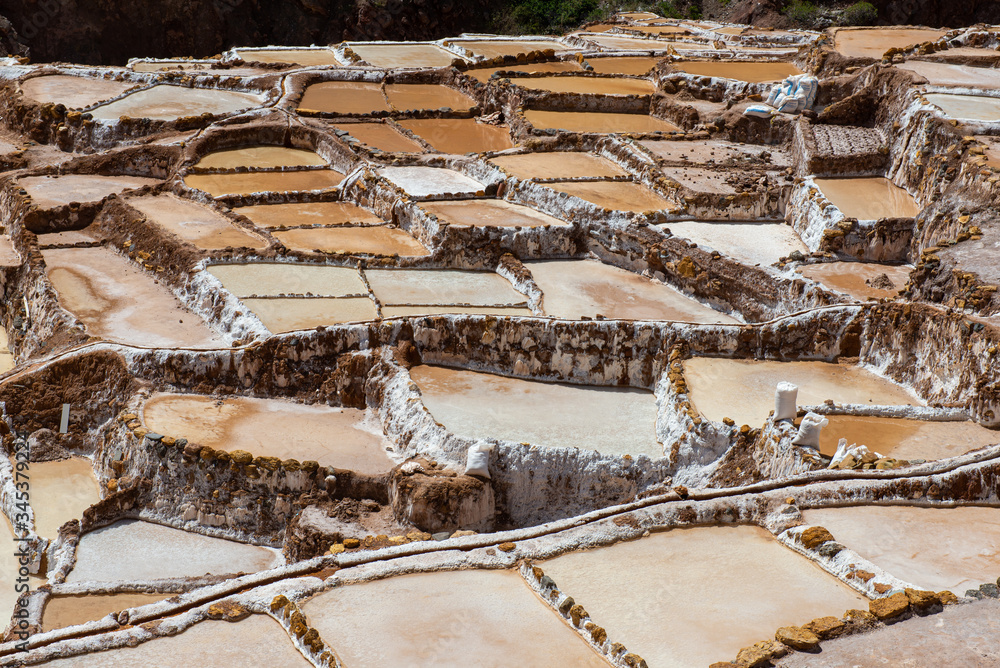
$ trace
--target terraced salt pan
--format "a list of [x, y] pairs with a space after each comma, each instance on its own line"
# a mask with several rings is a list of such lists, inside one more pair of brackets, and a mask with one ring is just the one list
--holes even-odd
[[226, 344], [224, 340], [199, 317], [187, 310], [172, 292], [122, 257], [102, 247], [89, 248], [45, 249], [41, 251], [48, 275], [63, 307], [74, 314], [85, 324], [90, 335], [127, 344], [154, 347], [216, 347]]
[[944, 113], [950, 117], [960, 120], [966, 120], [990, 122], [1000, 121], [1000, 98], [992, 97], [964, 95], [957, 95], [941, 93], [931, 93], [924, 96], [932, 103], [941, 108]]
[[337, 66], [342, 65], [332, 51], [327, 49], [277, 49], [273, 50], [237, 50], [236, 54], [242, 59], [247, 62], [299, 64], [306, 67], [327, 66]]
[[84, 108], [118, 96], [135, 85], [135, 83], [68, 75], [44, 75], [23, 81], [20, 87], [26, 97], [42, 103], [62, 104], [69, 108]]
[[568, 182], [545, 184], [550, 188], [582, 199], [607, 209], [640, 213], [655, 211], [674, 211], [680, 208], [676, 202], [664, 198], [645, 186], [628, 182], [592, 181], [590, 182]]
[[76, 202], [82, 203], [99, 201], [111, 194], [133, 189], [160, 184], [159, 180], [149, 178], [125, 176], [103, 176], [84, 174], [70, 174], [58, 176], [36, 176], [19, 178], [17, 183], [28, 192], [34, 204], [41, 208], [52, 208]]
[[238, 297], [247, 297], [257, 295], [301, 295], [310, 294], [318, 296], [337, 297], [352, 295], [367, 295], [367, 289], [357, 270], [352, 267], [340, 267], [286, 263], [251, 263], [247, 264], [220, 264], [209, 267], [209, 272], [217, 278], [225, 288]]
[[187, 668], [194, 665], [203, 668], [231, 668], [235, 666], [280, 666], [284, 668], [309, 668], [313, 666], [295, 648], [282, 628], [272, 619], [264, 615], [254, 615], [238, 623], [210, 620], [204, 621], [177, 635], [161, 637], [135, 646], [53, 660], [46, 664], [55, 668], [127, 668], [143, 666], [156, 666], [162, 668]]
[[844, 415], [827, 416], [830, 424], [821, 431], [820, 452], [832, 456], [836, 452], [839, 439], [846, 438], [849, 444], [864, 444], [871, 450], [892, 458], [908, 460], [920, 459], [931, 460], [942, 459], [960, 455], [977, 448], [1000, 443], [1000, 432], [992, 431], [973, 422], [945, 422]]
[[419, 143], [403, 135], [390, 125], [383, 123], [351, 123], [333, 127], [347, 132], [353, 137], [367, 146], [388, 152], [405, 152], [422, 153], [427, 150]]
[[367, 63], [380, 68], [437, 68], [450, 66], [454, 60], [462, 60], [459, 56], [436, 45], [415, 43], [407, 44], [369, 44], [349, 43], [350, 48]]
[[566, 45], [554, 40], [472, 40], [464, 41], [452, 41], [455, 45], [460, 46], [472, 52], [476, 55], [489, 59], [510, 55], [524, 54], [536, 51], [542, 51], [550, 49], [558, 53], [564, 51], [571, 50]]
[[627, 57], [592, 57], [587, 59], [594, 72], [601, 74], [643, 75], [650, 71], [662, 59], [658, 58], [626, 56]]
[[299, 108], [323, 112], [347, 114], [366, 114], [391, 110], [382, 90], [382, 85], [378, 83], [338, 81], [330, 81], [313, 84], [307, 87], [299, 104]]
[[882, 218], [912, 218], [919, 213], [920, 207], [909, 193], [884, 177], [863, 177], [861, 178], [816, 178], [815, 183], [825, 197], [835, 205], [845, 216], [862, 220], [876, 220]]
[[337, 225], [351, 223], [380, 224], [385, 222], [373, 213], [354, 204], [346, 202], [312, 202], [308, 203], [297, 203], [254, 205], [235, 209], [236, 212], [247, 217], [256, 225], [269, 229], [310, 225]]
[[246, 195], [259, 192], [313, 191], [333, 188], [339, 185], [345, 176], [341, 172], [331, 169], [313, 169], [315, 170], [291, 171], [252, 172], [246, 173], [189, 174], [183, 178], [186, 185], [194, 189], [201, 190], [215, 197], [230, 195]]
[[322, 466], [330, 466], [372, 474], [389, 471], [395, 464], [386, 454], [387, 442], [375, 424], [369, 424], [365, 411], [351, 408], [335, 408], [324, 404], [308, 405], [283, 400], [242, 397], [221, 398], [201, 395], [156, 393], [143, 406], [143, 423], [154, 432], [185, 438], [190, 442], [224, 451], [245, 450], [255, 455], [317, 462]]
[[606, 112], [571, 112], [528, 110], [523, 113], [526, 120], [538, 129], [554, 129], [572, 132], [607, 133], [632, 133], [675, 132], [680, 131], [678, 127], [666, 121], [644, 114], [633, 114]]
[[260, 106], [266, 101], [263, 95], [225, 90], [192, 88], [160, 84], [137, 92], [110, 103], [90, 110], [95, 120], [116, 121], [123, 116], [165, 121], [172, 121], [185, 116], [197, 116], [207, 113], [215, 115], [225, 115]]
[[658, 226], [670, 230], [674, 235], [711, 248], [736, 259], [744, 264], [769, 266], [796, 250], [807, 255], [809, 251], [793, 228], [783, 223], [735, 223], [715, 221], [679, 221]]
[[457, 90], [439, 84], [386, 84], [385, 89], [385, 94], [391, 106], [398, 110], [418, 110], [448, 108], [458, 111], [470, 109], [477, 104], [474, 99]]
[[1000, 568], [1000, 515], [994, 507], [925, 508], [899, 506], [855, 506], [842, 508], [819, 508], [802, 511], [805, 523], [826, 527], [837, 540], [892, 575], [923, 589], [936, 591], [949, 590], [960, 596], [984, 582], [995, 582]]
[[525, 296], [515, 290], [507, 280], [495, 273], [453, 270], [384, 269], [369, 269], [364, 273], [377, 299], [384, 305], [461, 305], [494, 306], [522, 305], [526, 300]]
[[502, 169], [507, 173], [520, 179], [569, 179], [583, 177], [611, 177], [626, 176], [627, 172], [613, 162], [591, 153], [581, 152], [533, 152], [516, 155], [506, 155], [493, 158], [488, 161]]
[[234, 574], [238, 572], [251, 573], [281, 565], [279, 552], [270, 549], [202, 535], [147, 522], [134, 520], [123, 520], [81, 535], [75, 564], [66, 582], [152, 580], [168, 578], [199, 577], [209, 574]]
[[[908, 265], [889, 265], [853, 262], [832, 262], [805, 266], [798, 270], [803, 276], [819, 282], [829, 289], [844, 293], [856, 299], [864, 301], [881, 298], [895, 298], [906, 284], [913, 267]], [[874, 280], [884, 274], [893, 285], [893, 289], [873, 287], [865, 282]]]
[[57, 537], [59, 528], [66, 522], [75, 519], [80, 519], [86, 509], [101, 499], [100, 491], [90, 460], [82, 457], [73, 457], [63, 460], [31, 463], [30, 471], [31, 493], [31, 503], [35, 518], [36, 534], [53, 540]]
[[682, 161], [694, 163], [720, 163], [749, 161], [755, 158], [767, 162], [770, 166], [784, 168], [792, 165], [791, 156], [779, 146], [735, 143], [722, 140], [688, 141], [677, 140], [645, 140], [637, 142], [656, 156], [667, 161]]
[[378, 169], [379, 174], [411, 196], [422, 197], [446, 194], [473, 194], [484, 190], [485, 185], [454, 170], [439, 168], [419, 166], [395, 166]]
[[911, 29], [865, 29], [837, 30], [835, 37], [835, 49], [845, 56], [881, 59], [884, 53], [891, 48], [901, 48], [929, 41], [934, 41], [946, 34], [946, 30], [939, 30], [915, 28]]
[[259, 168], [298, 167], [307, 166], [327, 166], [326, 161], [313, 151], [274, 145], [256, 145], [211, 153], [203, 157], [194, 167], [206, 169], [223, 169], [244, 167]]
[[355, 298], [283, 298], [241, 299], [242, 303], [256, 315], [268, 330], [275, 334], [316, 328], [317, 327], [344, 323], [374, 320], [377, 316], [375, 304], [367, 297]]
[[[6, 620], [2, 623], [5, 627], [9, 621], [20, 594], [14, 589], [18, 582], [20, 563], [14, 553], [18, 549], [14, 539], [14, 533], [6, 513], [0, 513], [0, 539], [9, 549], [0, 550], [0, 580], [4, 585], [0, 590], [0, 619]], [[40, 585], [45, 583], [45, 579], [29, 576], [28, 585], [32, 591]]]
[[450, 225], [484, 227], [523, 227], [568, 226], [570, 223], [527, 207], [502, 200], [457, 200], [452, 201], [426, 202], [420, 207]]
[[579, 35], [603, 48], [614, 50], [637, 51], [665, 51], [670, 48], [677, 50], [698, 49], [710, 48], [711, 45], [654, 39], [648, 39], [632, 38], [613, 35], [587, 33], [583, 35]]
[[778, 382], [787, 381], [798, 386], [797, 405], [819, 405], [829, 398], [838, 404], [923, 405], [921, 400], [904, 388], [863, 368], [853, 365], [811, 361], [780, 362], [772, 361], [696, 357], [684, 361], [684, 371], [692, 402], [703, 416], [716, 422], [730, 416], [739, 425], [761, 426], [775, 405], [775, 389]]
[[551, 61], [547, 62], [522, 65], [513, 65], [493, 66], [485, 68], [474, 68], [464, 71], [467, 75], [483, 82], [488, 81], [495, 72], [525, 72], [529, 73], [544, 72], [578, 72], [583, 70], [576, 61]]
[[237, 227], [217, 212], [193, 201], [180, 198], [172, 194], [165, 194], [129, 199], [128, 204], [142, 213], [153, 223], [202, 249], [211, 250], [229, 247], [245, 247], [253, 249], [263, 249], [268, 245], [266, 241], [252, 235]]
[[273, 236], [290, 249], [304, 251], [318, 251], [326, 253], [414, 256], [425, 256], [431, 254], [422, 244], [404, 230], [381, 226], [376, 227], [355, 227], [309, 228], [278, 231], [273, 232]]
[[641, 79], [581, 76], [553, 76], [551, 77], [536, 77], [511, 80], [516, 84], [525, 88], [560, 93], [592, 94], [603, 95], [652, 95], [657, 90], [651, 81]]
[[930, 84], [935, 85], [959, 86], [979, 89], [984, 88], [1000, 88], [1000, 70], [994, 67], [980, 67], [924, 61], [909, 61], [898, 66], [901, 69], [911, 71], [927, 79]]
[[665, 173], [669, 178], [694, 191], [715, 194], [735, 194], [738, 190], [726, 180], [734, 175], [730, 172], [722, 172], [706, 168], [692, 167], [686, 167], [682, 169], [671, 169]]
[[593, 260], [560, 260], [525, 263], [543, 294], [543, 308], [546, 315], [568, 319], [593, 318], [599, 315], [612, 319], [649, 320], [664, 320], [707, 323], [736, 323], [734, 319], [688, 297], [668, 285], [655, 282], [638, 274]]
[[493, 438], [545, 447], [575, 447], [610, 454], [646, 455], [654, 459], [663, 457], [663, 449], [656, 439], [655, 425], [657, 410], [653, 394], [644, 389], [587, 386], [540, 382], [437, 366], [421, 365], [410, 369], [410, 376], [420, 389], [424, 404], [434, 417], [453, 433], [470, 438]]
[[467, 307], [446, 305], [442, 306], [427, 305], [419, 306], [385, 306], [381, 309], [384, 318], [438, 315], [447, 314], [460, 315], [464, 314], [479, 315], [512, 316], [522, 316], [529, 317], [533, 315], [532, 311], [525, 307], [508, 307], [474, 306]]
[[510, 129], [504, 125], [493, 125], [473, 119], [415, 119], [399, 121], [399, 125], [412, 132], [431, 145], [434, 149], [443, 153], [458, 154], [500, 151], [512, 148], [514, 145], [510, 137]]
[[469, 570], [407, 575], [336, 588], [319, 595], [302, 605], [302, 610], [327, 644], [335, 648], [344, 665], [360, 667], [414, 666], [498, 668], [509, 666], [571, 666], [583, 668], [607, 667], [606, 663], [527, 587], [519, 575], [508, 571]]
[[733, 61], [729, 62], [709, 61], [681, 61], [673, 64], [674, 69], [694, 75], [732, 79], [752, 83], [758, 83], [780, 81], [790, 76], [798, 75], [804, 73], [792, 63], [775, 62]]
[[101, 594], [82, 596], [54, 596], [49, 598], [45, 605], [42, 621], [42, 628], [47, 631], [81, 624], [100, 619], [109, 614], [170, 598], [174, 594], [164, 593], [126, 593], [124, 594]]
[[768, 638], [781, 626], [800, 625], [814, 618], [831, 614], [839, 619], [848, 608], [868, 609], [866, 600], [809, 561], [782, 546], [765, 530], [750, 526], [717, 526], [674, 530], [602, 548], [568, 554], [538, 564], [561, 588], [587, 610], [594, 622], [606, 629], [609, 639], [620, 643], [658, 668], [686, 668], [731, 660], [742, 648]]

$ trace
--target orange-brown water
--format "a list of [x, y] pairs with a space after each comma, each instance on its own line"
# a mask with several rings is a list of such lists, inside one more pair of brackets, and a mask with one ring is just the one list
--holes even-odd
[[835, 37], [835, 47], [841, 54], [853, 57], [882, 58], [883, 54], [891, 48], [902, 48], [928, 41], [933, 41], [946, 34], [945, 30], [922, 29], [918, 28], [902, 29], [876, 29], [863, 29], [837, 30]]
[[65, 523], [74, 519], [81, 519], [85, 510], [102, 499], [91, 461], [82, 457], [72, 457], [64, 460], [32, 463], [30, 468], [31, 494], [31, 503], [35, 518], [35, 528], [38, 535], [55, 540], [58, 536], [59, 528]]
[[596, 73], [605, 74], [642, 75], [650, 71], [661, 59], [650, 57], [593, 57], [586, 59]]
[[295, 167], [308, 166], [324, 166], [328, 163], [313, 151], [274, 145], [256, 145], [211, 153], [203, 157], [194, 167], [209, 169], [224, 169], [244, 167], [261, 168]]
[[479, 122], [475, 119], [415, 119], [399, 121], [399, 125], [414, 133], [440, 152], [459, 154], [506, 150], [513, 147], [509, 128], [503, 125], [497, 126]]
[[675, 125], [655, 117], [644, 114], [630, 114], [607, 112], [569, 112], [529, 110], [524, 112], [526, 120], [535, 127], [541, 129], [559, 129], [572, 132], [617, 133], [675, 132], [680, 130]]
[[676, 70], [695, 75], [733, 79], [753, 83], [779, 81], [794, 75], [802, 74], [801, 70], [793, 64], [781, 62], [763, 62], [741, 61], [726, 62], [710, 61], [701, 62], [691, 61], [681, 61], [673, 65]]
[[939, 422], [918, 420], [842, 415], [826, 416], [830, 424], [821, 431], [820, 452], [832, 456], [837, 451], [839, 438], [845, 438], [849, 444], [862, 444], [884, 456], [907, 460], [918, 459], [934, 460], [961, 455], [976, 448], [1000, 443], [1000, 432], [992, 431], [973, 422]]
[[513, 65], [493, 66], [485, 68], [475, 68], [466, 70], [466, 74], [480, 81], [486, 82], [490, 79], [494, 72], [503, 71], [508, 72], [525, 72], [529, 73], [542, 72], [577, 72], [583, 69], [574, 61], [551, 61], [547, 62], [522, 65]]
[[[806, 266], [798, 269], [802, 275], [819, 282], [830, 289], [848, 294], [856, 299], [863, 300], [896, 297], [907, 283], [912, 267], [907, 265], [887, 265], [868, 263], [844, 262], [833, 262]], [[890, 289], [873, 287], [865, 282], [875, 279], [884, 273], [895, 287]]]
[[304, 228], [272, 232], [275, 238], [292, 250], [310, 251], [317, 250], [324, 253], [418, 256], [429, 255], [429, 251], [408, 233], [400, 229], [381, 226], [366, 227]]
[[455, 44], [465, 48], [477, 55], [489, 59], [510, 55], [524, 54], [536, 51], [542, 51], [550, 49], [556, 52], [569, 50], [566, 46], [559, 42], [552, 40], [471, 40], [455, 42]]
[[652, 95], [656, 89], [652, 82], [644, 79], [640, 79], [582, 76], [553, 76], [551, 77], [537, 77], [511, 80], [518, 85], [530, 89], [562, 93], [592, 94], [603, 95]]
[[991, 122], [1000, 121], [1000, 98], [994, 97], [946, 94], [942, 93], [930, 93], [925, 96], [930, 102], [940, 107], [945, 114], [955, 119]]
[[422, 204], [421, 208], [448, 223], [454, 225], [475, 226], [516, 227], [565, 226], [569, 223], [527, 207], [502, 200], [461, 200], [457, 201], [431, 202]]
[[217, 212], [193, 201], [183, 199], [169, 193], [159, 195], [128, 199], [128, 204], [145, 215], [148, 220], [200, 248], [209, 250], [230, 247], [245, 247], [255, 249], [263, 249], [268, 245], [263, 239], [256, 237], [237, 227]]
[[384, 221], [371, 212], [354, 204], [346, 202], [313, 202], [266, 205], [258, 205], [236, 208], [236, 212], [247, 217], [257, 225], [267, 228], [278, 228], [305, 225], [334, 225], [348, 223], [373, 223], [380, 224]]
[[652, 211], [674, 211], [680, 207], [677, 203], [664, 198], [643, 185], [629, 182], [609, 182], [596, 181], [592, 182], [569, 182], [546, 184], [551, 188], [588, 201], [598, 206], [609, 209], [642, 213]]
[[276, 334], [286, 332], [311, 329], [316, 327], [351, 322], [374, 320], [377, 315], [374, 303], [366, 296], [356, 298], [292, 298], [246, 299], [241, 300], [261, 321], [267, 329]]
[[83, 108], [120, 95], [135, 84], [127, 82], [67, 75], [47, 75], [31, 78], [23, 82], [20, 87], [26, 97], [42, 103], [64, 104], [67, 108]]
[[42, 621], [43, 630], [48, 631], [73, 626], [100, 619], [109, 614], [170, 598], [174, 594], [164, 593], [125, 593], [123, 594], [100, 594], [73, 596], [71, 595], [50, 597], [45, 605]]
[[332, 169], [319, 169], [319, 170], [202, 174], [189, 174], [184, 177], [185, 184], [192, 188], [204, 191], [215, 197], [227, 195], [244, 195], [259, 192], [279, 191], [302, 191], [323, 190], [336, 187], [344, 179], [344, 174]]
[[373, 148], [388, 152], [408, 152], [421, 153], [427, 151], [422, 145], [397, 131], [393, 126], [385, 123], [353, 123], [334, 126], [338, 129], [348, 132], [352, 137]]
[[383, 305], [467, 305], [502, 306], [519, 305], [526, 302], [525, 296], [515, 290], [508, 280], [495, 273], [453, 270], [386, 269], [366, 269], [366, 277], [375, 295]]
[[818, 178], [814, 181], [825, 197], [829, 200], [846, 216], [863, 220], [876, 220], [881, 218], [914, 217], [921, 210], [912, 196], [905, 190], [884, 177], [863, 177], [861, 178]]
[[347, 114], [365, 114], [390, 110], [380, 83], [331, 81], [313, 84], [307, 87], [298, 108], [323, 112]]
[[386, 97], [393, 108], [399, 110], [415, 110], [449, 108], [457, 111], [470, 109], [476, 104], [475, 100], [461, 92], [443, 85], [431, 84], [387, 84], [385, 88]]
[[529, 153], [494, 157], [490, 162], [498, 166], [507, 173], [520, 179], [568, 179], [582, 177], [614, 177], [627, 175], [626, 171], [611, 161], [591, 153], [581, 152], [561, 152]]
[[205, 114], [224, 115], [260, 106], [265, 101], [262, 95], [227, 90], [190, 88], [179, 86], [161, 84], [129, 95], [113, 102], [93, 109], [90, 113], [97, 120], [116, 121], [123, 116], [156, 120], [171, 121], [188, 116], [197, 116]]
[[462, 60], [458, 55], [432, 44], [413, 43], [409, 44], [368, 44], [350, 43], [352, 50], [367, 62], [376, 67], [385, 68], [437, 68], [450, 66], [454, 60]]
[[322, 66], [337, 66], [341, 64], [330, 49], [282, 49], [264, 50], [237, 50], [237, 55], [245, 61], [249, 62], [272, 63], [293, 63], [307, 67]]

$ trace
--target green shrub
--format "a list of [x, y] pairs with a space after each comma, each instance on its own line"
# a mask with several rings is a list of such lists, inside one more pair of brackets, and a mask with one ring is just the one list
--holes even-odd
[[873, 25], [877, 18], [878, 13], [876, 8], [869, 2], [862, 1], [854, 4], [847, 8], [844, 12], [843, 25]]
[[807, 0], [794, 0], [784, 8], [784, 13], [797, 24], [807, 27], [811, 27], [818, 15], [819, 9], [813, 4]]
[[498, 22], [510, 31], [520, 34], [545, 34], [562, 33], [576, 28], [584, 22], [605, 18], [598, 0], [520, 0], [511, 9], [507, 17], [498, 17]]

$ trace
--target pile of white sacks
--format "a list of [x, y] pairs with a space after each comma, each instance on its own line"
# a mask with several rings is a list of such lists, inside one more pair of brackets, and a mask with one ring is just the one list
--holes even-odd
[[773, 86], [764, 104], [749, 105], [743, 115], [769, 118], [776, 113], [787, 113], [798, 114], [814, 105], [818, 88], [818, 78], [807, 74], [802, 74], [786, 78], [782, 83]]
[[[829, 424], [829, 420], [815, 412], [808, 412], [802, 419], [797, 433], [792, 440], [792, 444], [815, 449], [819, 448], [821, 430]], [[797, 417], [797, 386], [787, 382], [779, 382], [776, 388], [774, 422], [785, 420], [791, 421]], [[854, 444], [848, 445], [846, 439], [840, 439], [838, 449], [829, 466], [834, 468], [849, 455], [858, 460], [870, 451], [864, 444]], [[882, 459], [882, 455], [876, 452], [875, 456]]]

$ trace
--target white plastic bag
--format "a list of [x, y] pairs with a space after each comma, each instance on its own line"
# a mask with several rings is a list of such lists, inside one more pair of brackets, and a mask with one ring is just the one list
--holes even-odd
[[471, 446], [468, 451], [467, 458], [467, 463], [465, 471], [465, 475], [472, 475], [491, 479], [488, 468], [489, 460], [489, 456], [492, 446], [484, 443], [478, 443]]
[[813, 412], [809, 412], [804, 417], [800, 425], [798, 433], [792, 441], [793, 444], [798, 445], [819, 448], [819, 441], [822, 428], [829, 424], [829, 420], [822, 416]]
[[776, 387], [774, 421], [789, 420], [794, 420], [797, 414], [797, 405], [796, 403], [798, 387], [792, 383], [784, 382], [779, 382]]

